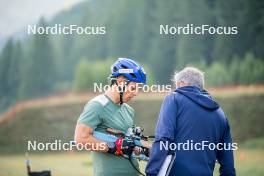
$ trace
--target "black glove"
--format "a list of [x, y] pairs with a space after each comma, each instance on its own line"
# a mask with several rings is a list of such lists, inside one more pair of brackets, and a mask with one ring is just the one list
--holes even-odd
[[118, 138], [115, 142], [111, 142], [107, 143], [108, 149], [109, 149], [108, 152], [109, 153], [117, 155], [122, 155], [122, 154], [130, 156], [132, 153], [135, 146], [134, 141], [131, 139], [122, 138]]

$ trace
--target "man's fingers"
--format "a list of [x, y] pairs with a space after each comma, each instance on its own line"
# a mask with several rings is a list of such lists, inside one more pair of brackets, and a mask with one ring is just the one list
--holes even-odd
[[138, 155], [142, 152], [142, 148], [136, 146], [136, 148], [135, 146], [133, 150], [136, 155]]

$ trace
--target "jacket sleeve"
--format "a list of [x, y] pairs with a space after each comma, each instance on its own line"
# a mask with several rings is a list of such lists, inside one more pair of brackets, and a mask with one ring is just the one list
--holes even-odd
[[217, 159], [220, 165], [220, 170], [219, 168], [220, 176], [235, 176], [236, 174], [234, 166], [234, 160], [232, 146], [232, 141], [230, 129], [228, 122], [227, 118], [223, 137], [221, 143], [223, 143], [226, 147], [228, 149], [230, 144], [231, 148], [230, 150], [226, 150], [225, 149], [217, 151]]
[[[167, 146], [172, 142], [174, 141], [176, 128], [176, 121], [177, 105], [173, 94], [169, 94], [171, 95], [166, 96], [162, 104], [158, 121], [156, 128], [155, 135], [155, 139], [151, 149], [150, 158], [146, 168], [146, 172], [147, 176], [156, 176], [158, 173], [168, 153], [168, 149], [164, 147], [167, 142]], [[163, 143], [164, 145], [161, 144]]]

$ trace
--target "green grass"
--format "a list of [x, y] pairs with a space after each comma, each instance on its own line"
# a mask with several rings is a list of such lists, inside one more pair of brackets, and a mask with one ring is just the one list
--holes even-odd
[[[71, 153], [50, 153], [46, 154], [34, 154], [30, 155], [31, 165], [31, 169], [34, 171], [51, 170], [53, 176], [83, 176], [92, 175], [92, 168], [91, 166], [92, 162], [89, 153], [77, 153], [79, 154]], [[25, 156], [20, 154], [16, 155], [4, 155], [0, 156], [0, 176], [26, 176]]]
[[[89, 153], [81, 152], [83, 153], [54, 153], [32, 154], [30, 156], [31, 162], [31, 166], [32, 170], [37, 171], [49, 169], [52, 171], [52, 176], [88, 176], [92, 175], [92, 162]], [[264, 176], [264, 157], [263, 159], [264, 149], [240, 149], [235, 152], [235, 164], [238, 176]], [[0, 155], [0, 176], [26, 176], [25, 156], [19, 154], [17, 155]], [[218, 166], [216, 166], [214, 175], [218, 175]], [[144, 170], [145, 164], [141, 162], [141, 170]]]
[[[59, 104], [48, 106], [39, 106], [26, 109], [16, 114], [7, 122], [0, 124], [0, 134], [5, 134], [0, 136], [0, 153], [23, 153], [26, 149], [26, 144], [28, 140], [42, 142], [50, 142], [59, 139], [65, 142], [72, 140], [77, 119], [81, 112], [85, 103], [77, 103]], [[230, 124], [234, 141], [238, 142], [242, 142], [249, 139], [263, 137], [264, 128], [263, 130], [264, 118], [263, 119], [264, 110], [263, 106], [264, 102], [264, 94], [262, 95], [239, 96], [233, 97], [218, 97], [218, 99], [228, 117]], [[146, 99], [138, 99], [137, 101], [133, 101], [129, 104], [135, 109], [135, 124], [144, 128], [145, 135], [152, 135], [155, 129], [160, 108], [162, 102], [162, 98], [152, 99]]]
[[[83, 108], [85, 102], [69, 103], [65, 104], [61, 103], [43, 106], [33, 106], [15, 114], [15, 116], [5, 123], [0, 124], [0, 176], [26, 176], [26, 171], [24, 162], [25, 158], [22, 154], [26, 149], [28, 140], [40, 142], [53, 142], [58, 139], [65, 143], [73, 139], [74, 130], [77, 119]], [[263, 131], [264, 117], [263, 119], [264, 110], [263, 106], [264, 94], [259, 95], [252, 95], [217, 97], [224, 110], [228, 116], [234, 140], [239, 143], [239, 150], [235, 152], [235, 162], [238, 176], [257, 176], [264, 175], [264, 144]], [[36, 170], [51, 169], [53, 176], [83, 176], [92, 175], [91, 160], [88, 153], [31, 153], [30, 157], [32, 161], [32, 169]], [[146, 135], [150, 135], [154, 132], [159, 112], [160, 106], [162, 102], [162, 97], [141, 98], [130, 103], [135, 110], [135, 124], [143, 127]], [[141, 164], [141, 171], [144, 167], [144, 164]], [[219, 170], [217, 166], [215, 170]]]
[[[239, 149], [234, 153], [235, 155], [235, 165], [236, 171], [238, 176], [263, 176], [264, 174], [264, 169], [263, 164], [264, 166], [264, 157], [263, 159], [264, 150], [262, 149]], [[217, 164], [216, 168], [215, 169], [214, 175], [219, 175], [218, 172], [219, 165]]]
[[260, 138], [253, 138], [246, 141], [241, 144], [240, 146], [244, 148], [253, 149], [251, 148], [258, 149], [264, 149], [264, 137]]

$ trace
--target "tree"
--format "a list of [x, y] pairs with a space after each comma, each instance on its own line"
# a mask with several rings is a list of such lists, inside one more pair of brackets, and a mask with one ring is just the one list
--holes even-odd
[[256, 59], [252, 53], [247, 53], [244, 58], [242, 62], [240, 64], [240, 72], [239, 76], [240, 82], [244, 84], [257, 83], [263, 83], [264, 77], [264, 64], [262, 60]]
[[19, 78], [20, 72], [20, 65], [21, 61], [23, 58], [23, 54], [21, 46], [19, 41], [18, 40], [15, 44], [11, 37], [7, 42], [4, 48], [3, 49], [0, 61], [0, 80], [1, 84], [0, 89], [0, 98], [1, 96], [0, 103], [1, 107], [0, 110], [9, 106], [14, 103], [17, 99], [17, 95], [18, 89], [20, 82], [20, 76]]
[[[217, 35], [215, 42], [214, 53], [214, 58], [222, 58], [225, 62], [229, 64], [233, 56], [236, 55], [240, 58], [243, 58], [244, 54], [249, 50], [252, 43], [252, 39], [250, 33], [249, 27], [246, 20], [248, 15], [248, 8], [247, 4], [248, 0], [244, 0], [238, 1], [237, 0], [223, 1], [218, 0], [216, 3], [216, 9], [217, 25], [225, 27], [237, 27], [238, 34], [232, 35]], [[249, 20], [253, 21], [256, 19], [251, 19]]]
[[108, 84], [108, 80], [107, 78], [110, 74], [110, 66], [112, 65], [113, 61], [108, 59], [109, 60], [104, 61], [90, 62], [86, 60], [88, 59], [82, 58], [76, 68], [74, 83], [74, 90], [79, 91], [85, 91], [89, 90], [92, 91], [94, 87], [94, 84], [100, 85], [101, 83], [103, 86]]
[[[53, 90], [57, 75], [56, 74], [56, 67], [53, 54], [53, 49], [51, 44], [49, 40], [49, 35], [45, 33], [43, 34], [34, 34], [27, 59], [24, 61], [26, 62], [23, 71], [22, 83], [20, 91], [20, 94], [22, 98], [30, 97], [34, 97], [46, 95], [52, 92]], [[47, 25], [46, 21], [42, 18], [41, 18], [38, 26], [42, 26], [45, 28]]]
[[13, 57], [14, 51], [14, 47], [13, 40], [11, 39], [9, 39], [3, 49], [2, 54], [0, 60], [0, 83], [1, 81], [0, 88], [0, 111], [1, 111], [9, 106], [13, 100], [12, 93], [12, 91], [10, 91], [11, 86], [12, 75], [10, 75], [10, 69]]
[[2, 98], [5, 97], [9, 97], [11, 96], [10, 87], [10, 77], [11, 77], [10, 73], [10, 69], [13, 58], [14, 52], [14, 47], [13, 40], [11, 39], [9, 39], [3, 49], [1, 57], [0, 72], [0, 79], [1, 83], [0, 90], [0, 94]]
[[247, 9], [245, 18], [243, 19], [244, 21], [246, 33], [248, 34], [247, 42], [248, 46], [246, 52], [250, 50], [257, 58], [262, 58], [264, 61], [264, 49], [263, 51], [264, 45], [264, 11], [263, 9], [264, 5], [264, 1], [258, 0], [248, 0], [247, 2], [246, 0], [246, 5]]
[[156, 25], [156, 15], [155, 15], [157, 8], [157, 1], [153, 0], [144, 0], [146, 1], [137, 0], [137, 13], [134, 14], [135, 21], [134, 31], [135, 31], [134, 35], [134, 39], [132, 47], [132, 52], [133, 58], [134, 58], [138, 61], [145, 63], [149, 63], [153, 60], [150, 58], [148, 58], [148, 54], [150, 49], [151, 49], [151, 43], [157, 31], [158, 25]]
[[181, 18], [180, 14], [176, 12], [181, 8], [178, 1], [169, 0], [165, 3], [161, 1], [157, 1], [157, 8], [155, 17], [155, 21], [152, 23], [155, 25], [156, 33], [151, 40], [151, 44], [150, 49], [148, 55], [148, 60], [151, 65], [152, 72], [156, 83], [163, 84], [167, 84], [171, 82], [170, 80], [176, 65], [176, 49], [178, 44], [178, 40], [176, 36], [172, 35], [163, 35], [159, 34], [159, 29], [160, 25], [167, 25], [174, 26], [180, 22]]
[[205, 77], [209, 86], [224, 86], [230, 84], [231, 80], [229, 73], [225, 67], [225, 65], [217, 62], [214, 62], [205, 73]]
[[[176, 60], [178, 68], [183, 66], [189, 63], [195, 62], [199, 62], [204, 59], [206, 63], [209, 64], [213, 61], [212, 54], [212, 50], [213, 46], [214, 35], [206, 34], [202, 35], [192, 34], [185, 35], [181, 34], [177, 36], [179, 38], [177, 50]], [[179, 7], [179, 12], [173, 12], [175, 13], [179, 13], [179, 16], [181, 16], [179, 26], [193, 25], [193, 27], [198, 27], [206, 24], [212, 26], [214, 23], [214, 15], [213, 11], [206, 0], [202, 0], [200, 1], [180, 1]]]

